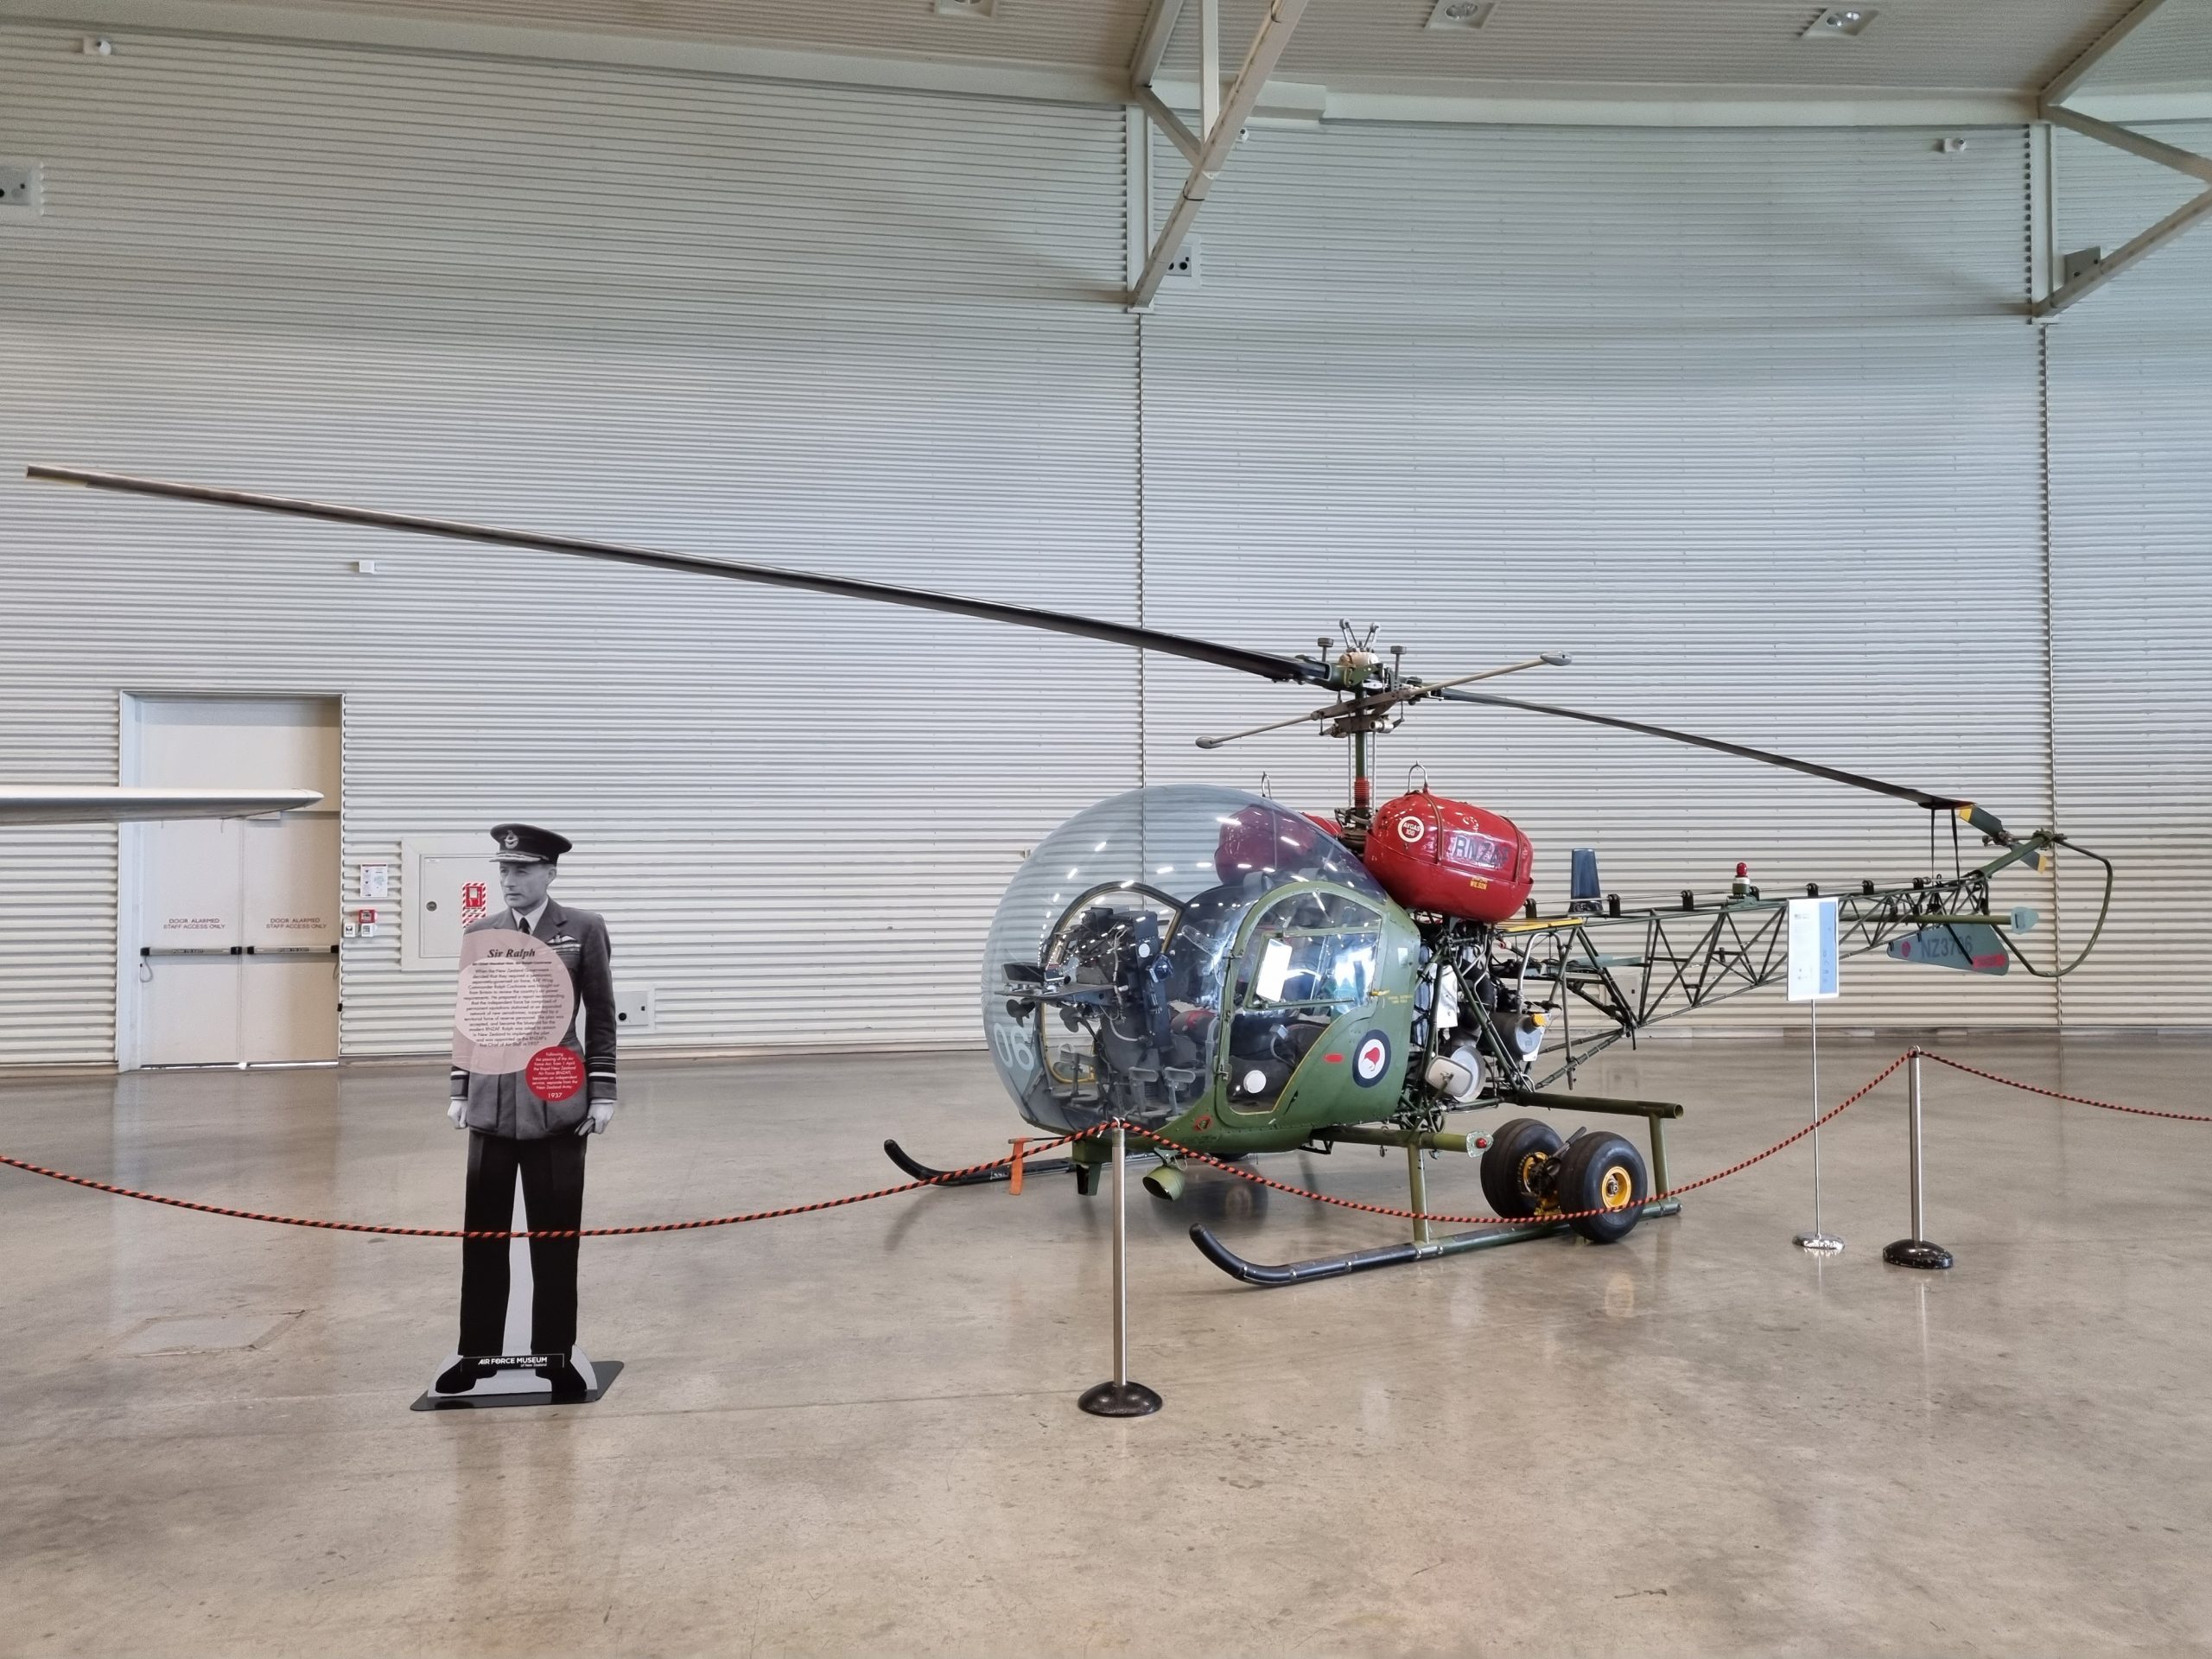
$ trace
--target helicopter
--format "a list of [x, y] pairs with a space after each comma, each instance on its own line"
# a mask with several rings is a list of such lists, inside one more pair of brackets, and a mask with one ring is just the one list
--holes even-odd
[[[1161, 652], [1319, 694], [1319, 706], [1198, 743], [1205, 750], [1302, 724], [1349, 743], [1350, 798], [1332, 812], [1298, 812], [1262, 795], [1209, 785], [1148, 785], [1080, 811], [1033, 850], [1001, 900], [987, 940], [980, 1008], [994, 1065], [1024, 1121], [1052, 1137], [1074, 1136], [1063, 1158], [1031, 1163], [1033, 1173], [1071, 1173], [1078, 1193], [1094, 1194], [1112, 1154], [1097, 1128], [1122, 1124], [1158, 1198], [1179, 1197], [1188, 1161], [1360, 1146], [1406, 1152], [1412, 1240], [1287, 1265], [1248, 1262], [1199, 1224], [1192, 1241], [1219, 1268], [1249, 1284], [1283, 1285], [1433, 1258], [1572, 1230], [1595, 1244], [1620, 1241], [1645, 1218], [1679, 1212], [1667, 1189], [1662, 1127], [1681, 1107], [1574, 1093], [1575, 1070], [1651, 1025], [1774, 983], [1786, 968], [1787, 900], [1763, 895], [1742, 865], [1728, 891], [1630, 906], [1599, 888], [1593, 855], [1577, 850], [1566, 912], [1540, 914], [1531, 841], [1503, 814], [1418, 786], [1377, 804], [1370, 771], [1375, 741], [1425, 702], [1516, 710], [1698, 747], [1903, 800], [1951, 824], [1954, 870], [1884, 887], [1869, 879], [1835, 896], [1840, 956], [1872, 953], [1980, 973], [2070, 974], [2094, 948], [2113, 896], [2112, 863], [2050, 828], [2017, 834], [1979, 804], [1724, 740], [1474, 688], [1484, 681], [1569, 664], [1559, 652], [1427, 682], [1347, 622], [1308, 653], [1278, 655], [1077, 614], [632, 545], [73, 467], [33, 464], [28, 477], [108, 491], [550, 552], [931, 610]], [[2044, 869], [2063, 851], [2101, 865], [2105, 892], [2095, 929], [2072, 963], [2037, 969], [2012, 938], [2037, 923], [2031, 909], [1993, 910], [1992, 883], [2009, 870]], [[1428, 1226], [1425, 1162], [1444, 1153], [1478, 1154], [1484, 1198], [1509, 1224], [1437, 1236]], [[1510, 1106], [1645, 1118], [1650, 1161], [1623, 1135], [1585, 1128], [1563, 1140], [1542, 1118], [1515, 1117], [1485, 1135], [1445, 1129], [1452, 1114]], [[913, 1178], [954, 1185], [1010, 1179], [1011, 1166], [954, 1178], [887, 1141], [885, 1152]], [[1977, 836], [1987, 856], [1968, 868], [1961, 834]]]

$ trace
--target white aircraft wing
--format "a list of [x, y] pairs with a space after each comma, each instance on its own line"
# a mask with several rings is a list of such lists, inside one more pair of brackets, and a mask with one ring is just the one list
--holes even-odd
[[93, 786], [0, 786], [0, 825], [255, 817], [311, 809], [324, 798], [318, 791], [302, 790], [251, 791]]

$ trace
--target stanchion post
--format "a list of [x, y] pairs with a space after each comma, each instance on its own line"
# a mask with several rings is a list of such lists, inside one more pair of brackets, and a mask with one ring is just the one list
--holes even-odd
[[1925, 1269], [1948, 1269], [1955, 1264], [1951, 1253], [1925, 1237], [1921, 1062], [1923, 1052], [1916, 1046], [1910, 1052], [1908, 1071], [1909, 1154], [1910, 1164], [1910, 1236], [1885, 1246], [1883, 1259], [1892, 1264]]
[[1838, 1252], [1846, 1248], [1842, 1238], [1826, 1233], [1821, 1224], [1821, 1172], [1819, 1122], [1821, 1109], [1818, 1074], [1817, 1025], [1817, 1001], [1809, 1001], [1808, 1007], [1810, 1013], [1813, 1128], [1811, 1133], [1814, 1181], [1814, 1221], [1811, 1231], [1796, 1235], [1794, 1242], [1804, 1249], [1822, 1253]]
[[1092, 1414], [1112, 1417], [1143, 1416], [1160, 1410], [1163, 1402], [1158, 1392], [1128, 1379], [1128, 1351], [1127, 1321], [1126, 1238], [1127, 1229], [1125, 1127], [1116, 1119], [1112, 1128], [1112, 1272], [1114, 1371], [1112, 1379], [1090, 1388], [1079, 1398], [1079, 1408]]

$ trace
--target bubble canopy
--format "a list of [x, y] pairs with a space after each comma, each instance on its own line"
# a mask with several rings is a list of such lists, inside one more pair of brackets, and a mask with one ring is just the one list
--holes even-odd
[[1141, 788], [1097, 804], [1064, 823], [1031, 854], [1001, 900], [988, 935], [982, 977], [982, 1007], [995, 1068], [1028, 1122], [1060, 1132], [1084, 1128], [1116, 1114], [1158, 1126], [1203, 1098], [1215, 1077], [1224, 995], [1248, 917], [1287, 887], [1296, 890], [1302, 944], [1294, 961], [1270, 959], [1261, 976], [1274, 1007], [1319, 1020], [1328, 1008], [1363, 1002], [1373, 989], [1379, 923], [1390, 901], [1348, 849], [1307, 817], [1260, 796], [1211, 785], [1174, 785]]

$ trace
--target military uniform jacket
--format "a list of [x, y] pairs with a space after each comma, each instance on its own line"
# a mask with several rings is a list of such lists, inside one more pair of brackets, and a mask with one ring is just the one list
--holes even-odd
[[[451, 1072], [451, 1096], [467, 1102], [464, 1122], [468, 1128], [505, 1138], [528, 1140], [574, 1132], [594, 1102], [614, 1102], [617, 1088], [617, 1039], [609, 937], [602, 917], [594, 912], [565, 907], [550, 899], [531, 934], [558, 954], [570, 975], [586, 1036], [580, 1044], [574, 1018], [560, 1045], [583, 1058], [586, 1085], [565, 1101], [546, 1102], [531, 1090], [520, 1071], [505, 1076], [474, 1074], [456, 1066]], [[513, 929], [514, 915], [505, 909], [467, 927], [467, 932]]]

